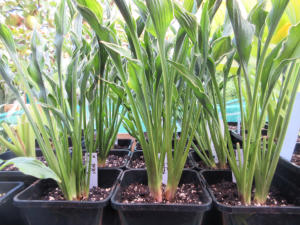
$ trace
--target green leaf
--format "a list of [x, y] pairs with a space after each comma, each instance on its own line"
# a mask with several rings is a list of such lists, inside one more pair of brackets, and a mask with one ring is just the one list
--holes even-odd
[[0, 38], [2, 42], [3, 42], [6, 47], [8, 51], [14, 54], [16, 53], [16, 48], [12, 35], [11, 30], [5, 25], [4, 24], [0, 24]]
[[260, 33], [262, 29], [264, 26], [268, 12], [264, 10], [266, 1], [261, 1], [263, 2], [258, 2], [254, 7], [249, 14], [248, 19], [251, 23], [255, 25], [255, 34], [258, 38], [260, 35]]
[[177, 63], [173, 61], [168, 61], [178, 72], [186, 81], [188, 84], [193, 90], [195, 94], [198, 99], [202, 104], [204, 108], [206, 108], [209, 113], [213, 111], [213, 107], [210, 101], [208, 96], [204, 93], [204, 89], [202, 84], [200, 80], [195, 76], [194, 76], [192, 72], [187, 69], [184, 65]]
[[130, 60], [135, 60], [132, 57], [131, 52], [124, 48], [116, 44], [103, 41], [100, 42], [106, 47], [117, 53], [121, 56], [125, 57]]
[[174, 2], [174, 7], [175, 15], [176, 19], [177, 19], [181, 26], [185, 31], [193, 42], [195, 43], [197, 40], [197, 29], [198, 25], [197, 24], [196, 18], [195, 16], [191, 14], [179, 5], [175, 3]]
[[232, 26], [234, 31], [237, 48], [237, 49], [241, 63], [246, 70], [248, 63], [251, 51], [252, 41], [254, 33], [254, 26], [246, 20], [242, 18], [241, 12], [238, 4], [236, 0], [227, 0], [227, 8], [228, 14], [230, 18]]
[[212, 43], [212, 55], [214, 59], [216, 62], [223, 58], [224, 56], [232, 51], [231, 38], [229, 37], [222, 37], [216, 40]]
[[163, 39], [170, 24], [173, 19], [173, 8], [172, 1], [170, 0], [146, 0], [146, 4], [152, 19], [153, 24], [157, 35], [159, 39]]
[[139, 82], [138, 76], [143, 72], [142, 67], [134, 62], [130, 62], [129, 60], [127, 67], [128, 67], [128, 86], [137, 93], [140, 93], [141, 91], [141, 86]]
[[12, 164], [16, 167], [23, 173], [27, 175], [30, 175], [40, 179], [53, 179], [59, 183], [61, 183], [61, 179], [54, 173], [54, 171], [47, 167], [45, 164], [38, 160], [34, 158], [26, 157], [16, 157], [18, 158], [14, 158], [7, 161], [2, 165], [1, 164], [0, 170], [1, 170], [7, 166]]
[[289, 33], [287, 39], [283, 44], [278, 56], [275, 60], [275, 65], [278, 65], [284, 61], [290, 61], [288, 60], [298, 59], [300, 56], [300, 21], [298, 24], [291, 27], [289, 31]]
[[132, 34], [136, 33], [136, 25], [134, 19], [132, 17], [128, 7], [125, 1], [123, 0], [114, 0], [114, 1], [119, 9], [127, 25], [128, 26], [131, 33]]
[[210, 30], [210, 21], [208, 11], [209, 0], [203, 6], [200, 23], [201, 29], [201, 41], [199, 41], [199, 44], [201, 44], [202, 50], [203, 60], [204, 64], [206, 63], [208, 55], [208, 50], [209, 46], [208, 45]]
[[272, 9], [270, 12], [268, 17], [269, 33], [270, 38], [272, 37], [281, 18], [283, 13], [289, 2], [289, 0], [274, 0], [272, 1], [273, 5]]
[[103, 16], [103, 9], [102, 7], [97, 0], [76, 0], [78, 4], [87, 8], [88, 8], [93, 12], [97, 19], [100, 24], [102, 24]]

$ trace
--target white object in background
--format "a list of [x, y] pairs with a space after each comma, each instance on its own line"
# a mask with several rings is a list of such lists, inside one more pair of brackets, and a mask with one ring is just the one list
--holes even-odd
[[[92, 153], [91, 160], [91, 166], [90, 181], [89, 188], [98, 187], [98, 166], [97, 153]], [[85, 155], [85, 159], [87, 167], [88, 167], [89, 163], [89, 153], [86, 153]], [[88, 169], [86, 171], [88, 174]]]
[[282, 150], [280, 156], [289, 161], [291, 160], [294, 150], [297, 140], [299, 132], [300, 124], [300, 92], [298, 92], [296, 96], [296, 97], [292, 111], [289, 123], [287, 130], [286, 136], [283, 143]]
[[240, 136], [241, 134], [241, 120], [239, 117], [237, 124], [237, 132]]
[[[243, 153], [243, 149], [240, 149], [241, 160], [241, 164], [243, 165], [244, 159]], [[237, 164], [239, 167], [239, 161], [238, 150], [236, 150], [236, 156]], [[236, 183], [236, 178], [233, 172], [232, 173], [232, 182], [235, 183]]]
[[219, 113], [219, 120], [221, 131], [221, 132], [224, 138], [224, 124], [221, 113]]
[[214, 145], [214, 144], [212, 140], [210, 130], [207, 123], [206, 122], [206, 127], [208, 135], [209, 141], [210, 139], [210, 145], [212, 150], [212, 154], [214, 158], [216, 163], [218, 163], [218, 159]]

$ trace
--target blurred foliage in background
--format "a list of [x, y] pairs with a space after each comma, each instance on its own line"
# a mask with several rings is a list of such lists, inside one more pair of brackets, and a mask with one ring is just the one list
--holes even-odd
[[[19, 54], [25, 61], [30, 55], [30, 41], [33, 30], [36, 29], [43, 38], [48, 49], [48, 56], [45, 60], [45, 64], [49, 67], [49, 71], [55, 69], [54, 46], [52, 46], [55, 37], [54, 20], [54, 15], [57, 5], [58, 0], [0, 0], [0, 22], [4, 22], [12, 30]], [[275, 35], [272, 41], [273, 45], [277, 43], [287, 36], [288, 30], [291, 25], [300, 21], [300, 0], [290, 0], [288, 8], [281, 20]], [[124, 23], [119, 13], [112, 0], [97, 0], [102, 2], [105, 7], [110, 10], [104, 10], [104, 16], [117, 23]], [[0, 80], [0, 112], [3, 112], [3, 105], [6, 104], [13, 103], [14, 99], [11, 93], [8, 92], [8, 89], [2, 80]], [[224, 22], [227, 18], [225, 2], [223, 0], [221, 7], [218, 11], [212, 25], [212, 30], [217, 30]], [[244, 4], [240, 4], [242, 13], [247, 16], [256, 3], [258, 1], [252, 0], [238, 0]], [[234, 82], [229, 82], [227, 89], [228, 100], [236, 98]], [[68, 43], [64, 43], [64, 57], [66, 61], [70, 57], [69, 53]], [[218, 71], [222, 71], [224, 64], [221, 63], [218, 67]], [[89, 28], [86, 22], [84, 31], [89, 33]], [[0, 45], [0, 54], [6, 54], [3, 50], [3, 46]], [[231, 27], [225, 30], [219, 32], [232, 32]], [[266, 0], [270, 7], [273, 0]], [[254, 57], [257, 51], [253, 49], [252, 53]], [[232, 70], [237, 70], [237, 65], [232, 67]], [[117, 25], [117, 32], [123, 32], [119, 30]], [[130, 6], [134, 9], [134, 5]]]

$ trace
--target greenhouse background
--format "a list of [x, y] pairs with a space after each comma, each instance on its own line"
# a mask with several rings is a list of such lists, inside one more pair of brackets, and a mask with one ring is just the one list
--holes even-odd
[[300, 0], [47, 0], [0, 0], [0, 225], [300, 225]]

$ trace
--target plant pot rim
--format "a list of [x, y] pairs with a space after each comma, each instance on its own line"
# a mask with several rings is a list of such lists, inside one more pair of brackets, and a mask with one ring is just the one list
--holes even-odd
[[122, 174], [122, 170], [117, 168], [98, 168], [98, 170], [115, 170], [120, 172], [112, 186], [112, 189], [109, 194], [106, 198], [100, 201], [77, 201], [63, 200], [57, 201], [41, 200], [31, 199], [25, 198], [27, 199], [22, 199], [22, 195], [28, 191], [32, 189], [37, 185], [41, 184], [43, 182], [53, 182], [57, 183], [55, 181], [51, 179], [39, 180], [36, 181], [27, 188], [25, 189], [14, 197], [14, 205], [18, 207], [20, 206], [23, 207], [26, 205], [26, 207], [30, 207], [32, 208], [36, 207], [51, 208], [59, 208], [57, 207], [64, 208], [101, 208], [107, 206], [114, 192], [119, 181], [120, 177]]
[[24, 184], [23, 182], [13, 181], [0, 181], [0, 185], [14, 185], [13, 187], [6, 192], [4, 194], [1, 198], [0, 196], [0, 206], [8, 201], [11, 196], [15, 194], [22, 188]]
[[288, 164], [290, 168], [296, 171], [299, 171], [300, 170], [300, 166], [297, 165], [287, 160], [280, 156], [279, 163], [281, 160], [284, 164]]
[[119, 202], [116, 198], [116, 194], [120, 191], [121, 187], [121, 183], [123, 179], [127, 174], [132, 173], [145, 173], [148, 171], [145, 169], [137, 169], [133, 170], [130, 170], [124, 171], [121, 177], [120, 182], [115, 190], [113, 195], [111, 199], [112, 207], [117, 210], [129, 210], [127, 211], [135, 210], [139, 210], [143, 211], [148, 210], [174, 211], [206, 211], [210, 209], [211, 207], [212, 200], [197, 172], [193, 170], [189, 169], [184, 169], [183, 172], [185, 171], [189, 172], [194, 173], [197, 178], [198, 179], [202, 189], [203, 193], [203, 195], [207, 198], [207, 202], [204, 203], [199, 205], [200, 204], [183, 204], [167, 203], [169, 204], [161, 203], [123, 203]]
[[[211, 198], [212, 198], [213, 202], [220, 211], [228, 213], [243, 214], [248, 213], [267, 214], [265, 213], [276, 214], [280, 213], [282, 214], [286, 214], [284, 213], [291, 214], [300, 214], [300, 206], [257, 206], [251, 205], [247, 206], [243, 205], [239, 206], [231, 206], [223, 204], [217, 201], [213, 192], [207, 182], [205, 181], [206, 188], [210, 194]], [[216, 172], [220, 171], [229, 172], [228, 170], [208, 170], [208, 169], [200, 172], [201, 176], [204, 178], [203, 172]], [[299, 191], [300, 193], [300, 188]]]

